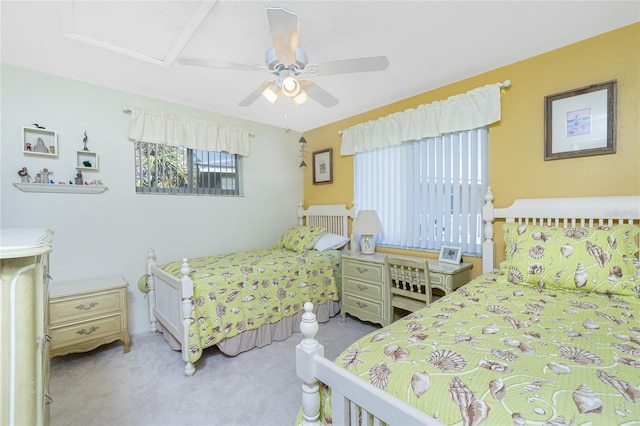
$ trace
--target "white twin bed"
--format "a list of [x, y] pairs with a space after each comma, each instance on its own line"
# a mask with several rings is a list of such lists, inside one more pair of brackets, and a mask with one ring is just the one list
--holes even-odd
[[[266, 345], [275, 340], [283, 340], [298, 330], [304, 302], [313, 299], [316, 313], [320, 321], [326, 321], [340, 311], [340, 254], [333, 246], [343, 247], [348, 239], [348, 220], [355, 213], [344, 205], [317, 205], [306, 208], [300, 203], [298, 210], [299, 224], [287, 231], [273, 247], [262, 249], [179, 261], [158, 265], [154, 249], [148, 249], [147, 274], [139, 285], [140, 289], [148, 294], [151, 332], [161, 331], [172, 348], [181, 351], [185, 366], [184, 373], [189, 376], [195, 373], [195, 363], [205, 348], [216, 344], [223, 353], [232, 356], [249, 349]], [[314, 247], [308, 246], [307, 242], [314, 242]]]
[[[486, 225], [482, 275], [446, 297], [356, 341], [332, 362], [323, 357], [323, 347], [314, 337], [319, 327], [309, 302], [300, 327], [304, 337], [296, 349], [296, 373], [302, 381], [302, 406], [296, 424], [372, 425], [454, 424], [458, 425], [499, 424], [540, 424], [557, 426], [579, 424], [640, 424], [640, 264], [638, 260], [640, 196], [532, 199], [518, 199], [508, 208], [493, 208], [493, 196], [489, 189], [483, 214]], [[496, 264], [493, 220], [499, 219], [505, 235], [505, 261]]]

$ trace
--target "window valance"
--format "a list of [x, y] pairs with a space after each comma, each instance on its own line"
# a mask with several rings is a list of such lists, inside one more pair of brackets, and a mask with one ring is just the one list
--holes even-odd
[[211, 151], [226, 152], [243, 156], [249, 156], [250, 146], [249, 139], [252, 133], [237, 127], [215, 123], [198, 119], [142, 109], [132, 109], [130, 113], [130, 122], [128, 136], [130, 140], [135, 141], [164, 144], [175, 146], [182, 146], [192, 149]]
[[395, 145], [407, 141], [439, 136], [443, 134], [474, 129], [496, 122], [500, 120], [500, 97], [501, 83], [496, 83], [471, 90], [466, 93], [453, 96], [441, 101], [421, 105], [415, 108], [396, 113], [374, 120], [356, 125], [342, 131], [341, 155], [352, 155], [359, 152]]

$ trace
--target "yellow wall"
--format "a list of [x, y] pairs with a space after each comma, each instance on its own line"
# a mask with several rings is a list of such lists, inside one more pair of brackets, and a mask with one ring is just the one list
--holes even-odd
[[[507, 207], [517, 198], [640, 194], [640, 52], [640, 22], [632, 25], [537, 56], [352, 117], [304, 133], [309, 152], [333, 147], [333, 184], [313, 185], [311, 166], [304, 170], [304, 204], [345, 203], [351, 207], [353, 196], [353, 157], [339, 155], [341, 139], [337, 132], [351, 126], [468, 91], [477, 87], [510, 79], [513, 83], [502, 98], [502, 119], [490, 127], [490, 154], [489, 181], [494, 193], [496, 207]], [[544, 97], [550, 95], [610, 80], [617, 80], [617, 152], [613, 154], [548, 161], [544, 161]], [[501, 232], [497, 228], [496, 236], [498, 259], [504, 258]], [[466, 259], [474, 262], [473, 275], [481, 274], [481, 262], [477, 259]], [[308, 157], [309, 167], [313, 161]], [[434, 253], [427, 257], [437, 257]]]

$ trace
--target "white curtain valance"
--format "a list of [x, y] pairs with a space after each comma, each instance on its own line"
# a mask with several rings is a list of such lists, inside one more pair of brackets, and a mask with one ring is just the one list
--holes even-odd
[[217, 124], [212, 122], [143, 109], [132, 109], [130, 113], [129, 140], [186, 147], [193, 149], [208, 151], [226, 152], [249, 157], [249, 137], [253, 135], [248, 131], [233, 126]]
[[500, 97], [501, 83], [496, 83], [475, 89], [463, 94], [452, 96], [445, 100], [421, 105], [415, 108], [396, 113], [374, 120], [356, 125], [342, 131], [341, 155], [352, 155], [359, 152], [390, 146], [397, 145], [405, 141], [434, 137], [449, 133], [474, 129], [496, 122], [500, 120]]

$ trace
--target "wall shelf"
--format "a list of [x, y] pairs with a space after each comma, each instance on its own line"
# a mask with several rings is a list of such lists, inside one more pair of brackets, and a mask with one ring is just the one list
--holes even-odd
[[76, 151], [76, 168], [84, 170], [98, 170], [99, 166], [98, 165], [98, 157], [97, 153], [89, 151]]
[[106, 191], [108, 187], [100, 185], [80, 185], [58, 184], [48, 184], [24, 183], [14, 182], [13, 185], [20, 190], [24, 192], [51, 193], [68, 193], [91, 194], [98, 194]]
[[57, 132], [49, 129], [23, 127], [22, 130], [23, 134], [22, 149], [24, 154], [45, 156], [52, 157], [57, 157], [58, 153], [57, 138]]

